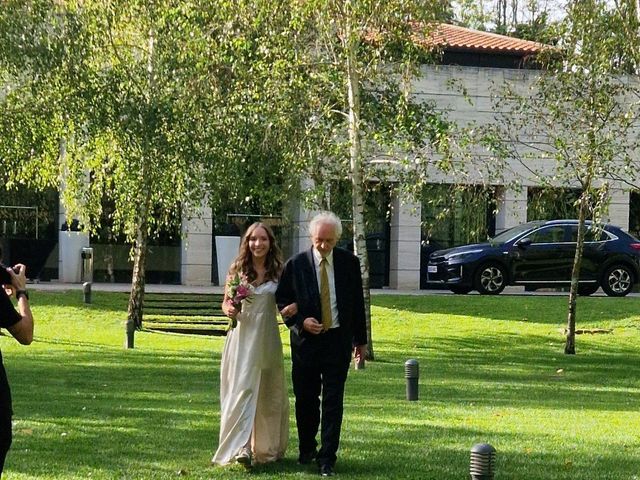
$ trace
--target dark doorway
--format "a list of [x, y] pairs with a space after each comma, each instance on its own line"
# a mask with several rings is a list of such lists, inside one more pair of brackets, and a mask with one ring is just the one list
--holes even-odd
[[[390, 243], [390, 202], [391, 196], [390, 187], [384, 183], [370, 182], [365, 195], [365, 232], [369, 265], [370, 288], [382, 288], [389, 285]], [[353, 234], [351, 198], [351, 185], [345, 181], [338, 182], [332, 182], [330, 192], [330, 209], [343, 220], [343, 233], [339, 246], [353, 252]]]

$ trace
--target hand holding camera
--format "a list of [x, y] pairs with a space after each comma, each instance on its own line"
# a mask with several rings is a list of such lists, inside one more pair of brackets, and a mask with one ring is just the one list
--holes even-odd
[[17, 264], [12, 267], [8, 267], [1, 263], [0, 264], [0, 284], [13, 290], [18, 291], [24, 291], [26, 287], [26, 267], [22, 264]]
[[7, 269], [10, 268], [12, 269], [14, 273], [18, 273], [16, 270], [1, 263], [0, 264], [0, 284], [5, 285], [11, 285], [12, 283], [12, 279], [11, 275]]

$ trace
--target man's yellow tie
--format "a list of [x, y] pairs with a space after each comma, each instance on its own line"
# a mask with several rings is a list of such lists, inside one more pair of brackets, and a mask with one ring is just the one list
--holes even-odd
[[331, 302], [328, 275], [326, 267], [327, 263], [327, 259], [323, 257], [321, 260], [320, 265], [321, 269], [320, 282], [321, 310], [323, 330], [327, 331], [332, 325]]

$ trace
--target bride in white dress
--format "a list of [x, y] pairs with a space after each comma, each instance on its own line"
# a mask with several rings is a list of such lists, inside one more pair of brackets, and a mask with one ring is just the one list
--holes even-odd
[[[221, 419], [219, 445], [211, 462], [222, 465], [238, 462], [248, 467], [253, 463], [264, 463], [278, 460], [283, 457], [288, 444], [289, 422], [289, 404], [284, 373], [282, 346], [277, 320], [277, 309], [275, 301], [275, 292], [282, 267], [281, 257], [271, 229], [262, 223], [254, 223], [248, 229], [241, 242], [238, 256], [231, 266], [230, 276], [243, 273], [255, 288], [249, 299], [242, 301], [241, 311], [232, 303], [226, 291], [223, 310], [228, 317], [237, 319], [237, 326], [228, 332], [222, 355], [220, 384]], [[293, 304], [284, 308], [281, 313], [286, 316], [295, 315], [297, 306]]]

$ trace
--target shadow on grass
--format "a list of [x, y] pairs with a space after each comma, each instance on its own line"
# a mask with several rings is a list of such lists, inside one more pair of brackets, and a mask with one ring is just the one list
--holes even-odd
[[[544, 324], [565, 324], [568, 308], [568, 297], [530, 296], [492, 296], [470, 295], [440, 295], [408, 296], [378, 295], [371, 298], [373, 305], [386, 308], [418, 313], [487, 318], [496, 320], [523, 321]], [[585, 322], [597, 322], [603, 320], [624, 320], [632, 315], [636, 317], [636, 325], [640, 320], [638, 313], [638, 299], [630, 297], [617, 298], [611, 297], [579, 297], [577, 310], [579, 320]]]
[[[640, 357], [636, 346], [592, 340], [579, 343], [585, 354], [566, 356], [561, 353], [563, 340], [560, 336], [503, 331], [498, 334], [480, 328], [462, 333], [445, 324], [436, 331], [418, 329], [410, 340], [384, 336], [374, 344], [380, 360], [369, 363], [365, 371], [350, 371], [345, 402], [345, 422], [337, 469], [340, 478], [385, 479], [390, 478], [449, 480], [468, 478], [469, 450], [474, 443], [487, 442], [498, 448], [497, 478], [547, 480], [632, 478], [639, 470], [636, 409], [640, 399]], [[123, 351], [112, 345], [101, 345], [98, 333], [81, 342], [53, 339], [39, 339], [47, 348], [11, 352], [5, 360], [13, 388], [15, 412], [15, 441], [8, 460], [9, 475], [48, 479], [104, 479], [237, 478], [246, 474], [241, 467], [215, 468], [208, 464], [217, 444], [219, 421], [219, 343], [178, 344], [171, 337], [153, 343], [153, 351]], [[412, 312], [467, 315], [481, 307], [483, 317], [512, 321], [514, 314], [502, 311], [504, 298], [488, 298], [486, 305], [473, 304], [475, 297], [446, 297], [446, 304], [434, 304], [435, 297], [412, 297]], [[284, 461], [254, 468], [249, 476], [264, 478], [317, 478], [315, 468], [296, 465], [296, 427], [292, 419], [289, 450]], [[405, 402], [404, 360], [415, 357], [420, 363], [420, 401]], [[584, 417], [596, 428], [608, 428], [611, 422], [620, 433], [610, 447], [607, 435], [584, 436], [574, 423]], [[533, 319], [542, 323], [550, 298], [525, 298]], [[530, 422], [529, 414], [549, 426], [549, 431]], [[524, 418], [507, 422], [503, 417], [519, 415]], [[386, 297], [382, 303], [393, 300], [397, 309], [398, 297]], [[291, 368], [287, 357], [287, 380]], [[167, 343], [175, 350], [162, 350]]]
[[69, 351], [61, 366], [60, 355], [42, 353], [12, 360], [8, 368], [14, 396], [15, 426], [16, 436], [9, 466], [30, 475], [46, 478], [54, 470], [64, 479], [64, 473], [74, 473], [70, 478], [82, 478], [82, 471], [105, 470], [105, 478], [127, 478], [126, 471], [148, 470], [148, 474], [136, 478], [156, 478], [157, 462], [176, 466], [170, 470], [173, 477], [183, 464], [191, 466], [194, 462], [206, 466], [217, 442], [218, 414], [218, 376], [219, 354], [200, 352], [173, 353], [162, 355], [137, 352], [93, 352], [85, 350], [95, 345], [76, 347]]
[[[540, 446], [557, 441], [546, 434], [534, 434], [523, 438], [518, 434], [501, 432], [497, 429], [487, 431], [470, 428], [451, 428], [435, 426], [426, 419], [422, 423], [411, 425], [406, 424], [397, 429], [394, 436], [387, 431], [369, 427], [366, 431], [361, 428], [343, 444], [342, 460], [337, 465], [338, 474], [344, 473], [349, 478], [384, 478], [381, 472], [387, 472], [388, 478], [419, 479], [458, 479], [469, 478], [470, 448], [477, 443], [491, 443], [496, 449], [496, 478], [506, 479], [565, 480], [580, 478], [585, 480], [634, 478], [640, 463], [637, 457], [633, 455], [634, 447], [614, 451], [605, 445], [598, 445], [596, 451], [592, 452], [580, 444], [580, 440], [567, 431], [565, 447], [554, 452], [545, 452]], [[414, 408], [408, 408], [406, 415], [420, 421], [419, 415], [413, 415]]]
[[[610, 411], [628, 411], [632, 405], [640, 403], [640, 354], [633, 346], [603, 345], [584, 348], [589, 351], [578, 355], [563, 355], [560, 342], [550, 345], [548, 337], [538, 336], [514, 337], [487, 335], [472, 337], [412, 338], [415, 346], [408, 350], [405, 342], [380, 341], [375, 346], [386, 354], [378, 361], [368, 364], [368, 368], [375, 371], [377, 393], [390, 399], [405, 395], [404, 363], [409, 357], [419, 360], [420, 384], [427, 400], [437, 402], [442, 399], [450, 404], [465, 404], [472, 401], [479, 405], [507, 406], [515, 408], [579, 408]], [[357, 389], [359, 396], [366, 397], [369, 388], [364, 383]], [[362, 376], [351, 375], [355, 382], [361, 382]]]
[[[470, 417], [496, 407], [508, 409], [548, 408], [551, 417], [555, 410], [631, 410], [640, 402], [637, 381], [625, 392], [623, 378], [639, 379], [639, 357], [630, 358], [631, 366], [616, 358], [626, 350], [606, 349], [598, 358], [573, 358], [567, 376], [554, 379], [556, 362], [543, 347], [527, 350], [526, 346], [503, 355], [505, 370], [496, 371], [496, 356], [483, 347], [483, 340], [471, 341], [451, 337], [440, 342], [437, 351], [423, 350], [429, 354], [421, 358], [421, 401], [404, 402], [403, 352], [387, 355], [384, 362], [373, 362], [363, 371], [349, 373], [343, 441], [336, 469], [341, 478], [459, 479], [468, 477], [469, 450], [474, 443], [489, 442], [498, 449], [498, 478], [552, 480], [575, 478], [603, 479], [632, 477], [640, 466], [629, 445], [629, 451], [584, 443], [568, 430], [566, 440], [556, 452], [548, 446], [558, 442], [552, 434], [508, 431], [495, 424], [495, 428], [481, 429], [457, 425], [443, 426], [438, 414], [450, 408], [463, 410]], [[9, 461], [10, 472], [47, 479], [53, 470], [59, 478], [100, 478], [110, 479], [235, 478], [246, 474], [241, 467], [215, 468], [207, 464], [217, 444], [218, 426], [219, 354], [201, 352], [157, 353], [103, 351], [98, 355], [79, 347], [69, 352], [61, 366], [59, 354], [40, 353], [11, 363], [10, 374], [14, 386], [16, 438]], [[279, 463], [254, 467], [249, 477], [274, 478], [317, 478], [314, 466], [299, 466], [295, 461], [295, 429], [292, 422], [288, 456]], [[602, 391], [602, 377], [610, 377], [618, 390]], [[596, 467], [589, 449], [599, 447]], [[511, 344], [496, 342], [491, 347], [498, 349]], [[534, 369], [536, 378], [525, 372]], [[586, 478], [580, 472], [591, 472]]]
[[36, 290], [30, 293], [31, 298], [32, 308], [37, 308], [41, 306], [50, 307], [73, 307], [84, 308], [90, 310], [100, 310], [106, 312], [111, 312], [126, 313], [128, 301], [128, 295], [120, 292], [104, 292], [96, 291], [92, 292], [90, 305], [85, 303], [81, 284], [77, 290], [73, 290], [57, 292]]

